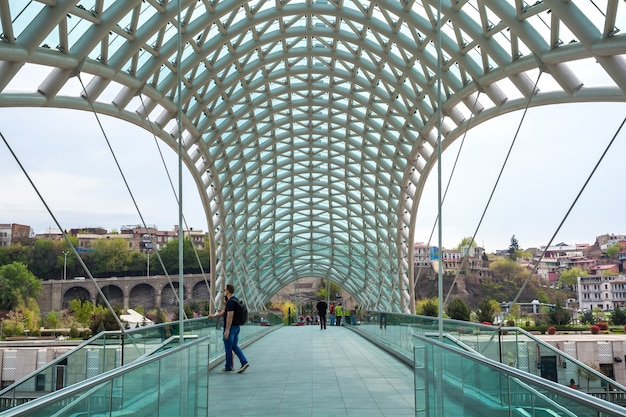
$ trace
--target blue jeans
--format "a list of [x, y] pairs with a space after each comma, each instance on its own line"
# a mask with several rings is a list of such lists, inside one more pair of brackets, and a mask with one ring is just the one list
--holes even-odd
[[245, 356], [241, 350], [238, 345], [238, 338], [240, 331], [240, 326], [233, 325], [231, 326], [228, 339], [224, 338], [225, 359], [226, 363], [225, 368], [228, 370], [233, 370], [234, 368], [232, 352], [237, 356], [242, 366], [248, 362]]
[[330, 326], [334, 326], [335, 324], [335, 314], [330, 314]]

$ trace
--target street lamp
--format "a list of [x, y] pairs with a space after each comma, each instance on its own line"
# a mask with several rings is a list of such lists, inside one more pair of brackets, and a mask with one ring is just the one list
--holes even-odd
[[3, 332], [3, 328], [4, 318], [0, 318], [0, 341], [2, 340]]
[[66, 280], [66, 273], [67, 259], [67, 255], [71, 252], [67, 251], [62, 251], [62, 253], [64, 256], [64, 267], [63, 276], [63, 280]]
[[148, 279], [149, 277], [150, 259], [150, 254], [151, 250], [150, 249], [146, 249], [145, 252], [147, 256], [147, 273], [146, 275]]

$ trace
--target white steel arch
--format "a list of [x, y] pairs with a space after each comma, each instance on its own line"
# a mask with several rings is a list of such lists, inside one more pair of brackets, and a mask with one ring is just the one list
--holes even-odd
[[[626, 36], [618, 30], [626, 24], [626, 4], [617, 0], [547, 0], [530, 3], [520, 0], [401, 0], [376, 2], [353, 0], [180, 0], [103, 0], [0, 0], [0, 107], [59, 107], [98, 111], [136, 124], [156, 134], [171, 147], [177, 149], [177, 103], [182, 101], [183, 161], [194, 177], [203, 203], [214, 251], [213, 269], [218, 287], [231, 280], [243, 289], [244, 297], [258, 309], [290, 281], [305, 277], [330, 278], [352, 293], [362, 306], [393, 311], [413, 311], [412, 244], [418, 206], [427, 176], [436, 163], [437, 138], [441, 135], [444, 150], [464, 131], [496, 116], [529, 106], [569, 102], [626, 101]], [[30, 91], [13, 91], [7, 86], [32, 63], [47, 68], [47, 76]], [[609, 85], [593, 85], [580, 78], [571, 65], [579, 60], [595, 60], [598, 70], [608, 75]], [[181, 12], [183, 97], [177, 97], [178, 8]], [[551, 80], [549, 90], [534, 86], [539, 72]], [[77, 75], [86, 82], [85, 90], [69, 88]], [[441, 133], [436, 130], [439, 102], [443, 116]], [[439, 76], [437, 60], [439, 50], [443, 59]], [[437, 7], [441, 9], [441, 25], [437, 24]], [[439, 78], [442, 86], [441, 97], [436, 90]]]

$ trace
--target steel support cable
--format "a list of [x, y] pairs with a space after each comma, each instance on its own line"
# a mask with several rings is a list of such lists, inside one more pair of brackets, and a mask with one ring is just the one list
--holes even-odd
[[[158, 152], [171, 189], [177, 203], [180, 204], [177, 193], [174, 186], [170, 172], [165, 161], [161, 147], [160, 147], [152, 121], [147, 116], [145, 121], [147, 121]], [[199, 257], [196, 247], [192, 244], [197, 263], [200, 267], [203, 279], [210, 294], [210, 285], [206, 277], [206, 273]], [[142, 95], [140, 92], [139, 96], [142, 106], [145, 110], [146, 106]], [[185, 217], [183, 216], [184, 225], [187, 230], [190, 230]], [[213, 298], [209, 296], [210, 307], [212, 305], [216, 308]], [[162, 262], [161, 262], [163, 269], [167, 272]], [[151, 235], [151, 241], [154, 245], [153, 239]]]
[[[532, 90], [529, 96], [511, 143], [493, 187], [490, 194], [471, 240], [470, 247], [473, 243], [480, 227], [481, 226], [499, 183], [518, 137], [523, 123], [527, 114], [532, 98], [537, 90], [536, 90], [543, 71], [540, 70]], [[444, 301], [444, 305], [446, 305], [462, 268], [459, 268], [451, 285]], [[463, 257], [462, 256], [461, 267], [467, 258], [467, 255]]]
[[[468, 121], [462, 136], [460, 145], [455, 158], [450, 175], [448, 179], [442, 199], [441, 204], [444, 203], [456, 169], [470, 126], [471, 118]], [[429, 247], [436, 229], [438, 223], [439, 215], [437, 215], [434, 222], [429, 238], [426, 244], [427, 249]], [[473, 115], [477, 105], [481, 93], [479, 90], [471, 110], [471, 114]], [[423, 265], [420, 264], [417, 275], [415, 279], [415, 283], [419, 280], [421, 273], [423, 269]]]
[[[115, 320], [120, 327], [120, 331], [125, 335], [126, 334], [124, 326], [106, 297], [97, 283], [91, 272], [82, 259], [64, 229], [60, 224], [37, 187], [31, 178], [8, 142], [4, 135], [0, 131], [0, 136], [11, 154], [29, 182], [49, 214], [57, 227], [61, 232], [65, 241], [71, 249], [74, 255], [88, 276], [95, 285], [98, 293], [105, 303], [107, 308], [111, 311]], [[135, 342], [131, 340], [134, 346], [139, 350]]]
[[[79, 72], [77, 77], [81, 85], [83, 92], [93, 114], [96, 119], [97, 123], [108, 147], [124, 183], [143, 225], [148, 230], [142, 213], [138, 205], [134, 195], [126, 178], [105, 130], [98, 114], [95, 109], [86, 89]], [[157, 250], [155, 253], [160, 262], [162, 267], [166, 274], [169, 283], [173, 290], [175, 289], [167, 271]], [[176, 293], [176, 291], [173, 291], [176, 296], [177, 301], [180, 302]]]
[[[571, 212], [596, 171], [626, 123], [626, 116], [622, 121], [597, 162], [593, 168], [561, 221], [536, 262], [535, 265], [524, 282], [518, 293], [510, 305], [509, 309], [516, 303], [538, 268], [538, 266], [556, 237], [561, 228]], [[501, 322], [498, 327], [499, 328], [503, 327], [503, 322]]]

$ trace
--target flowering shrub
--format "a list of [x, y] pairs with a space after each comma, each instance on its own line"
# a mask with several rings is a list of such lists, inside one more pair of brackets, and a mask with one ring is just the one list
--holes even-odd
[[600, 330], [600, 327], [597, 325], [593, 325], [589, 327], [592, 334], [598, 334]]
[[547, 328], [547, 333], [552, 335], [556, 333], [557, 329], [555, 328], [557, 327], [551, 326]]
[[608, 324], [605, 322], [598, 322], [597, 325], [600, 329], [601, 330], [606, 331], [604, 330], [608, 330]]

